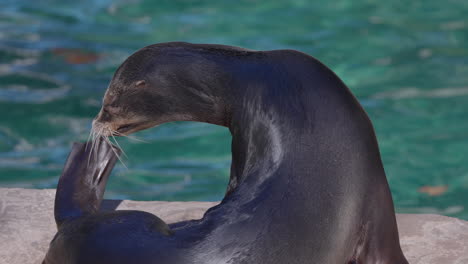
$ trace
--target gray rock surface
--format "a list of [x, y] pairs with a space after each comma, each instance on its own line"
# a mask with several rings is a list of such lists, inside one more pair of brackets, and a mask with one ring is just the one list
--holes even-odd
[[[48, 247], [49, 243], [56, 231], [53, 215], [53, 209], [55, 190], [14, 189], [0, 188], [0, 264], [40, 264]], [[468, 264], [468, 221], [437, 215], [409, 214], [399, 214], [397, 217], [403, 251], [411, 264]], [[216, 204], [207, 202], [146, 202], [107, 200], [103, 203], [103, 210], [114, 210], [133, 209], [151, 212], [169, 223], [192, 219], [201, 218], [206, 209]]]

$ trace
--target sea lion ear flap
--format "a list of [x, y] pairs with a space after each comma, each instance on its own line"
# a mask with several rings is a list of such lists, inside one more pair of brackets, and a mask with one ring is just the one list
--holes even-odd
[[135, 85], [136, 87], [145, 86], [146, 85], [146, 81], [144, 80], [140, 80], [136, 82]]

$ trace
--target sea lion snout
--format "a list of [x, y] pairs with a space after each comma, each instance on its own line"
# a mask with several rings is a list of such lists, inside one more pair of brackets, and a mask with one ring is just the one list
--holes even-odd
[[119, 107], [113, 107], [105, 105], [101, 109], [95, 118], [92, 123], [92, 131], [97, 134], [103, 136], [108, 136], [119, 135], [118, 131], [123, 125], [124, 127], [128, 122], [123, 118], [121, 116]]
[[99, 117], [102, 114], [100, 114], [93, 120], [92, 125], [92, 132], [98, 134], [96, 135], [104, 136], [109, 137], [107, 136], [112, 136], [112, 131], [113, 131], [112, 127], [109, 122], [105, 122], [101, 121]]
[[125, 136], [138, 131], [158, 125], [153, 121], [137, 115], [129, 113], [125, 114], [119, 114], [119, 112], [112, 112], [112, 108], [109, 109], [104, 106], [92, 122], [92, 132], [98, 135], [107, 137], [112, 136]]

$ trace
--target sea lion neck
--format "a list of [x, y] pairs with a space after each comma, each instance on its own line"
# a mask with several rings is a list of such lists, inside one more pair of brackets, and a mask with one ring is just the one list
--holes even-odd
[[282, 88], [278, 84], [270, 82], [268, 76], [276, 70], [269, 67], [268, 57], [265, 52], [261, 54], [254, 53], [250, 56], [237, 57], [229, 62], [221, 61], [219, 68], [223, 70], [225, 78], [221, 87], [221, 97], [219, 98], [226, 110], [221, 120], [223, 125], [229, 128], [232, 136], [232, 161], [230, 178], [227, 191], [227, 196], [231, 193], [241, 184], [245, 182], [249, 189], [254, 188], [273, 176], [275, 171], [280, 167], [282, 158], [285, 151], [283, 147], [290, 140], [285, 137], [283, 126], [295, 120], [290, 115], [282, 112], [281, 105], [277, 102], [285, 95], [279, 94], [275, 98], [275, 92]]
[[[292, 139], [285, 136], [284, 128], [287, 127], [288, 133], [302, 133], [310, 127], [311, 121], [303, 106], [301, 95], [301, 81], [285, 74], [286, 70], [282, 64], [272, 64], [272, 60], [280, 61], [284, 58], [277, 58], [269, 52], [259, 52], [221, 48], [217, 45], [211, 48], [183, 50], [184, 54], [179, 54], [185, 61], [185, 65], [191, 65], [192, 74], [183, 76], [189, 78], [190, 88], [197, 87], [196, 91], [190, 93], [197, 95], [193, 98], [196, 102], [192, 107], [193, 121], [205, 122], [228, 127], [232, 135], [232, 159], [231, 174], [227, 192], [229, 194], [248, 178], [250, 187], [254, 187], [271, 178], [280, 166], [285, 151], [283, 146], [290, 143]], [[295, 88], [299, 93], [290, 92]], [[278, 79], [271, 79], [273, 74]], [[200, 74], [194, 75], [194, 70]]]

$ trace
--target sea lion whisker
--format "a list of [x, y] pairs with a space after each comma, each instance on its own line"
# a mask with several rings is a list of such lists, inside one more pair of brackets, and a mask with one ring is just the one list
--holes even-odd
[[98, 157], [99, 147], [100, 149], [99, 139], [104, 140], [105, 140], [105, 139], [103, 135], [103, 127], [99, 127], [99, 130], [97, 132], [96, 143], [94, 151], [96, 159]]
[[127, 139], [133, 140], [139, 142], [145, 143], [149, 143], [148, 141], [141, 139], [135, 136], [125, 135], [121, 135], [123, 136], [129, 138]]
[[92, 133], [92, 129], [91, 129], [88, 135], [85, 147], [85, 151], [87, 151], [88, 145], [91, 138]]
[[127, 159], [128, 157], [125, 152], [116, 139], [112, 133], [112, 131], [110, 131], [110, 134], [113, 140], [117, 146], [121, 151], [124, 157], [125, 156]]
[[97, 151], [98, 146], [99, 148], [98, 143], [98, 139], [102, 137], [102, 128], [99, 127], [97, 130], [94, 126], [93, 129], [93, 133], [92, 146], [90, 152], [90, 157], [94, 154], [96, 153], [95, 157], [96, 157], [98, 149]]
[[[114, 146], [110, 140], [109, 137], [102, 136], [104, 137], [102, 137], [105, 141], [105, 142], [109, 144], [112, 150], [124, 167], [128, 170], [128, 168], [124, 162], [123, 161], [121, 157], [117, 152], [114, 147]], [[119, 147], [122, 151], [123, 154], [123, 150]]]
[[126, 135], [119, 132], [115, 130], [112, 130], [113, 135], [115, 135], [128, 138], [128, 139], [136, 141], [145, 143], [149, 143], [148, 141], [144, 140], [133, 135]]
[[87, 164], [89, 167], [92, 152], [94, 147], [95, 141], [95, 132], [94, 127], [93, 127], [90, 132], [91, 144], [90, 150], [88, 158], [88, 164]]

